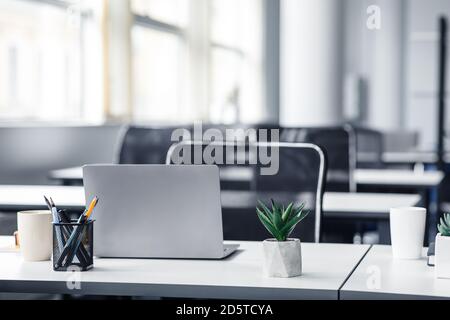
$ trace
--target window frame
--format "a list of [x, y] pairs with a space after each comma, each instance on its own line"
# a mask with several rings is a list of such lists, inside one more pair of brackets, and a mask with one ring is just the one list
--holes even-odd
[[[78, 12], [80, 19], [79, 34], [78, 34], [80, 45], [79, 50], [79, 60], [80, 64], [79, 77], [79, 101], [75, 117], [65, 115], [60, 118], [58, 117], [54, 119], [46, 118], [41, 118], [37, 115], [40, 111], [35, 111], [30, 113], [22, 114], [18, 116], [9, 115], [5, 114], [0, 116], [0, 123], [6, 123], [10, 122], [19, 123], [51, 124], [58, 125], [62, 123], [85, 124], [95, 124], [99, 123], [98, 119], [93, 120], [88, 118], [86, 114], [86, 109], [84, 92], [85, 90], [84, 80], [86, 76], [86, 66], [85, 61], [86, 57], [86, 53], [84, 49], [85, 43], [84, 39], [85, 37], [84, 30], [86, 23], [92, 22], [93, 14], [92, 10], [84, 8]], [[17, 0], [17, 1], [26, 3], [27, 2], [34, 5], [46, 5], [55, 9], [67, 12], [68, 8], [80, 6], [79, 4], [71, 2], [68, 0]]]
[[[187, 63], [190, 70], [188, 77], [180, 87], [180, 95], [184, 95], [187, 90], [190, 96], [185, 101], [191, 106], [187, 112], [192, 113], [192, 120], [202, 120], [207, 121], [211, 119], [211, 98], [212, 89], [211, 58], [213, 50], [217, 48], [232, 52], [245, 60], [246, 54], [239, 47], [218, 43], [211, 38], [211, 23], [209, 16], [211, 9], [211, 4], [209, 0], [195, 0], [188, 5], [189, 14], [188, 24], [181, 26], [156, 19], [150, 16], [133, 12], [131, 2], [129, 8], [132, 18], [129, 33], [132, 27], [137, 26], [175, 35], [185, 42], [187, 52], [189, 56]], [[262, 70], [261, 75], [262, 88], [261, 97], [262, 101], [269, 101], [270, 106], [261, 106], [269, 111], [270, 118], [276, 119], [278, 116], [279, 86], [276, 75], [279, 71], [279, 54], [277, 50], [268, 51], [268, 44], [278, 43], [279, 36], [273, 33], [267, 35], [267, 25], [269, 21], [271, 26], [279, 24], [279, 13], [275, 14], [278, 20], [274, 22], [274, 14], [267, 12], [271, 7], [279, 8], [278, 0], [262, 0], [261, 9], [263, 22], [261, 50], [263, 61], [274, 59], [274, 66], [270, 65], [271, 70]], [[108, 98], [110, 94], [108, 90], [110, 80], [104, 79], [102, 86], [104, 91], [104, 109], [99, 111], [100, 118], [93, 119], [86, 108], [90, 107], [90, 103], [85, 102], [86, 98], [83, 94], [85, 86], [80, 84], [80, 95], [79, 117], [72, 122], [94, 123], [116, 121], [108, 112]], [[47, 4], [63, 9], [67, 9], [78, 4], [63, 0], [21, 0], [19, 1]], [[83, 56], [79, 57], [84, 65], [80, 71], [80, 81], [84, 81], [86, 74], [85, 50], [79, 48]], [[49, 121], [54, 122], [71, 121], [71, 119], [37, 119], [33, 116], [31, 121], [42, 122]], [[89, 17], [93, 13], [83, 11], [81, 17]], [[124, 117], [123, 120], [134, 120], [131, 112], [128, 117]], [[26, 117], [17, 120], [29, 121], [30, 119]], [[3, 117], [0, 121], [9, 120], [7, 116]], [[179, 121], [174, 119], [167, 119], [171, 121]], [[79, 37], [83, 37], [82, 30]], [[102, 29], [102, 33], [108, 32]], [[193, 50], [197, 56], [193, 56]], [[130, 107], [134, 108], [133, 102]]]
[[[132, 17], [132, 22], [131, 29], [135, 27], [139, 27], [169, 35], [176, 36], [180, 42], [185, 46], [188, 42], [188, 30], [189, 26], [183, 27], [179, 26], [175, 24], [165, 22], [154, 18], [150, 15], [143, 15], [138, 13], [134, 13], [130, 1], [130, 9]], [[181, 107], [180, 103], [183, 99], [179, 96], [182, 95], [183, 87], [182, 83], [179, 83], [179, 90], [180, 90], [178, 98], [179, 101], [177, 107], [177, 113]], [[134, 118], [134, 114], [133, 110], [136, 106], [133, 98], [132, 107], [131, 105], [132, 112], [130, 120], [139, 122], [140, 120]], [[172, 119], [168, 119], [164, 122], [177, 122]], [[178, 79], [179, 82], [183, 82], [182, 79]], [[132, 92], [134, 92], [134, 88], [132, 88]], [[144, 122], [148, 122], [147, 118]], [[132, 33], [132, 30], [129, 31]], [[133, 47], [133, 44], [130, 45]]]
[[[245, 62], [247, 55], [240, 47], [220, 43], [212, 40], [211, 33], [212, 27], [211, 22], [208, 18], [212, 9], [212, 3], [208, 0], [201, 0], [199, 1], [191, 1], [189, 9], [191, 15], [187, 26], [182, 27], [155, 19], [150, 16], [132, 12], [133, 19], [133, 23], [132, 27], [136, 25], [142, 27], [151, 29], [156, 31], [169, 33], [177, 35], [186, 42], [188, 50], [192, 50], [195, 46], [196, 53], [201, 57], [196, 59], [190, 59], [190, 69], [195, 71], [189, 77], [189, 82], [192, 85], [188, 89], [202, 96], [191, 98], [190, 105], [198, 106], [195, 111], [190, 108], [194, 113], [192, 117], [196, 120], [211, 121], [211, 107], [213, 102], [211, 99], [213, 84], [211, 57], [214, 49], [221, 49], [232, 53], [236, 55]], [[266, 0], [262, 0], [261, 10], [264, 14], [265, 3]], [[204, 88], [195, 87], [194, 83], [203, 83]], [[191, 20], [195, 20], [195, 27]], [[265, 79], [260, 79], [263, 84]], [[263, 50], [263, 44], [261, 44], [261, 50]], [[187, 54], [192, 55], [192, 51]], [[201, 35], [194, 33], [202, 33]]]

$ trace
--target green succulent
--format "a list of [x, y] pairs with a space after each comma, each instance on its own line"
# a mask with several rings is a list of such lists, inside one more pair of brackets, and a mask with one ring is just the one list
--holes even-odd
[[304, 209], [305, 204], [303, 202], [298, 206], [294, 206], [294, 203], [290, 203], [286, 209], [284, 206], [277, 203], [271, 199], [271, 210], [262, 202], [258, 201], [259, 205], [256, 209], [258, 217], [264, 226], [277, 241], [286, 241], [289, 236], [292, 232], [297, 224], [309, 214], [309, 211]]
[[443, 218], [440, 218], [440, 223], [437, 227], [442, 236], [450, 236], [450, 214], [446, 213], [443, 216]]

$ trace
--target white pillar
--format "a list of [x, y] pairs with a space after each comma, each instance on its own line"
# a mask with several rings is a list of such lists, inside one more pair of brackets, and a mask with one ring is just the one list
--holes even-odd
[[130, 0], [104, 0], [106, 5], [105, 7], [107, 19], [105, 25], [105, 64], [105, 108], [107, 118], [112, 119], [130, 119], [132, 107], [132, 87], [131, 36], [132, 17], [130, 4]]
[[285, 126], [306, 126], [339, 124], [342, 120], [343, 60], [343, 0], [281, 0], [281, 89], [280, 123]]
[[370, 70], [369, 89], [369, 103], [368, 122], [369, 126], [382, 130], [388, 130], [399, 129], [403, 123], [401, 118], [404, 92], [403, 87], [404, 31], [403, 9], [404, 10], [403, 0], [377, 0], [372, 3], [379, 6], [381, 15], [381, 28], [377, 30], [368, 31], [371, 42], [372, 61], [368, 61], [372, 67]]

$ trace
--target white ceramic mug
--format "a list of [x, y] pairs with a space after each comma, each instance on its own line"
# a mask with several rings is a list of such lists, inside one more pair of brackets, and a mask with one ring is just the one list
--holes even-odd
[[50, 260], [53, 245], [52, 242], [52, 215], [50, 211], [34, 210], [36, 211], [24, 211], [18, 212], [17, 216], [18, 230], [20, 246], [20, 250], [24, 260], [27, 261], [41, 261]]
[[403, 208], [391, 208], [390, 213], [390, 225], [391, 241], [393, 257], [397, 259], [419, 259], [422, 255], [425, 228], [426, 214], [426, 209], [418, 207], [405, 207]]

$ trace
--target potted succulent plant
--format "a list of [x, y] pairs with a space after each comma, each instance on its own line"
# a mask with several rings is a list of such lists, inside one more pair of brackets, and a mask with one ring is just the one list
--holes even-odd
[[304, 210], [304, 203], [296, 207], [292, 202], [286, 208], [271, 199], [271, 210], [263, 203], [259, 200], [259, 205], [256, 209], [257, 215], [264, 226], [274, 238], [263, 240], [264, 262], [264, 273], [270, 277], [292, 277], [301, 275], [302, 270], [301, 247], [300, 239], [292, 239], [288, 237], [292, 232], [297, 224], [308, 215], [308, 211]]
[[435, 274], [437, 278], [450, 278], [450, 214], [446, 213], [440, 220], [440, 224], [437, 226], [439, 232], [436, 236], [435, 243]]

